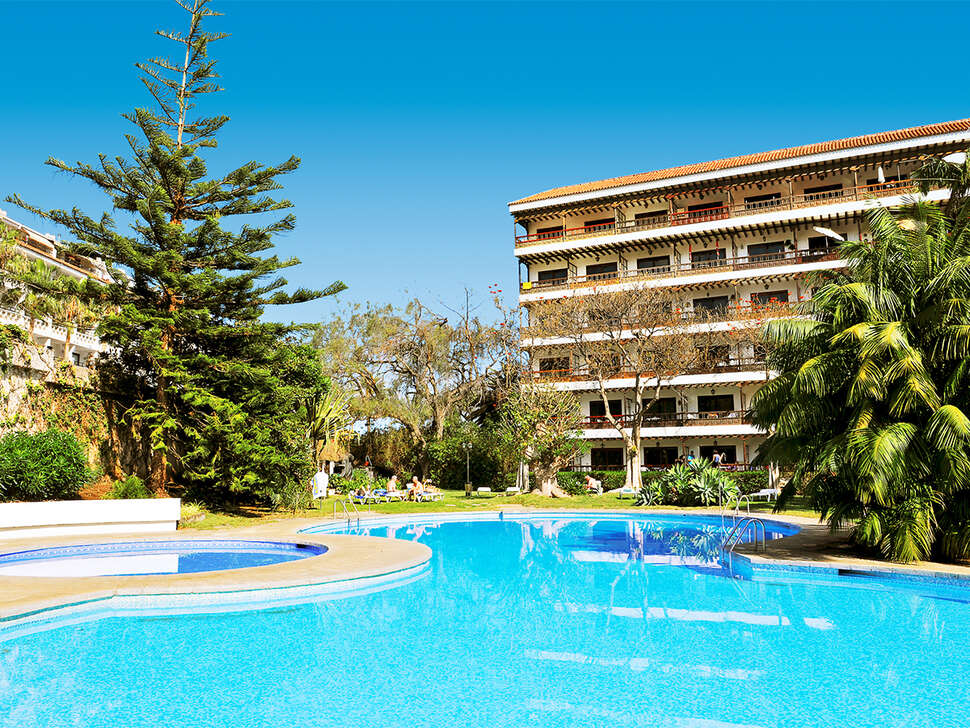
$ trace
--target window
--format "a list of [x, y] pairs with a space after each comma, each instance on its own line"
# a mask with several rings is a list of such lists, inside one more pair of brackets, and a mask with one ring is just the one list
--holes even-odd
[[675, 463], [678, 457], [678, 447], [645, 447], [643, 450], [643, 465], [647, 467], [652, 467], [656, 468], [669, 466]]
[[818, 186], [805, 189], [803, 193], [806, 200], [819, 200], [842, 196], [843, 188], [842, 183]]
[[667, 419], [671, 415], [677, 414], [676, 397], [662, 397], [651, 402], [650, 400], [643, 400], [643, 404], [646, 408], [646, 419]]
[[564, 230], [562, 225], [542, 228], [537, 229], [537, 237], [540, 239], [552, 238], [561, 236]]
[[726, 259], [726, 250], [722, 248], [702, 251], [695, 251], [691, 253], [691, 259], [692, 267], [700, 268], [711, 267], [715, 267], [722, 264]]
[[723, 202], [715, 201], [710, 202], [700, 203], [689, 205], [687, 209], [690, 212], [701, 213], [722, 208], [723, 206]]
[[568, 272], [567, 269], [556, 269], [552, 270], [538, 271], [538, 281], [566, 280]]
[[721, 446], [715, 446], [700, 446], [699, 449], [700, 458], [705, 459], [712, 460], [715, 451], [720, 452], [722, 456], [721, 463], [737, 463], [737, 446], [733, 445]]
[[826, 236], [814, 236], [808, 238], [809, 250], [812, 251], [824, 251], [838, 246], [838, 241], [832, 239]]
[[711, 346], [700, 347], [699, 352], [705, 363], [711, 366], [715, 366], [729, 363], [730, 357], [730, 345], [709, 345]]
[[787, 303], [789, 300], [789, 290], [783, 290], [760, 292], [751, 293], [751, 301], [753, 305], [765, 305], [773, 303]]
[[[606, 409], [602, 400], [592, 400], [589, 404], [589, 414], [591, 419], [600, 418], [605, 418]], [[622, 401], [618, 399], [613, 400], [609, 400], [609, 406], [610, 412], [613, 416], [617, 417], [622, 415]]]
[[712, 413], [729, 412], [734, 410], [734, 396], [730, 394], [725, 395], [703, 395], [698, 397], [698, 411], [701, 413]]
[[[895, 186], [889, 183], [899, 182], [899, 176], [889, 176], [885, 178], [885, 185], [890, 188]], [[877, 178], [867, 179], [866, 186], [876, 186], [881, 184]]]
[[549, 358], [541, 358], [539, 361], [539, 371], [547, 372], [569, 370], [570, 368], [570, 361], [569, 357], [551, 357]]
[[76, 352], [72, 352], [72, 361], [75, 366], [80, 366], [81, 362], [80, 354]]
[[693, 307], [695, 312], [704, 312], [721, 313], [727, 310], [729, 303], [729, 296], [722, 296], [693, 299]]
[[668, 212], [667, 210], [657, 210], [639, 213], [636, 213], [634, 217], [636, 227], [649, 227], [662, 226], [666, 224]]
[[611, 262], [594, 264], [586, 266], [586, 276], [595, 276], [612, 277], [608, 274], [613, 274], [617, 273], [618, 265], [616, 261]]
[[584, 221], [584, 227], [587, 232], [608, 229], [613, 227], [615, 222], [614, 218], [603, 218], [601, 219]]
[[637, 259], [637, 270], [650, 270], [669, 269], [670, 263], [670, 255], [657, 256]]
[[786, 243], [779, 241], [777, 242], [771, 242], [747, 245], [747, 251], [749, 258], [761, 260], [773, 260], [783, 258]]
[[622, 469], [624, 465], [623, 448], [594, 448], [590, 450], [591, 460], [591, 467], [593, 470], [606, 469]]
[[754, 210], [778, 206], [781, 202], [781, 192], [772, 193], [745, 197], [744, 200], [745, 210]]

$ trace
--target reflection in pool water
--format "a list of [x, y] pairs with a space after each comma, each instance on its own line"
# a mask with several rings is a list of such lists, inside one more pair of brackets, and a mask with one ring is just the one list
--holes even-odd
[[969, 592], [921, 584], [903, 588], [884, 580], [809, 577], [783, 573], [768, 581], [735, 580], [717, 564], [720, 522], [688, 518], [554, 518], [433, 522], [427, 519], [364, 530], [373, 535], [421, 540], [434, 550], [429, 576], [383, 592], [253, 612], [108, 619], [0, 641], [0, 725], [156, 726], [160, 715], [177, 726], [407, 726], [692, 726], [696, 728], [963, 725], [969, 700], [970, 606], [960, 599]]

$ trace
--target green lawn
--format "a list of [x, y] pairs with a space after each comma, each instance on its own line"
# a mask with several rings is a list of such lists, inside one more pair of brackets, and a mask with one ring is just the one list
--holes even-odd
[[[445, 491], [441, 501], [429, 503], [399, 502], [372, 504], [368, 506], [356, 506], [361, 514], [432, 513], [445, 513], [480, 510], [494, 510], [510, 505], [538, 508], [590, 510], [634, 509], [646, 512], [653, 510], [671, 509], [689, 512], [698, 508], [665, 506], [659, 507], [635, 507], [631, 498], [620, 499], [614, 494], [606, 494], [599, 496], [575, 496], [568, 498], [548, 498], [531, 494], [508, 497], [497, 495], [489, 497], [466, 497], [464, 491]], [[342, 496], [338, 498], [333, 497], [317, 502], [317, 508], [292, 512], [275, 512], [259, 508], [243, 508], [220, 512], [207, 512], [202, 520], [181, 527], [192, 529], [207, 529], [246, 526], [269, 520], [279, 520], [294, 517], [307, 518], [319, 517], [328, 518], [332, 516], [335, 501], [344, 500]], [[818, 516], [801, 497], [794, 504], [782, 513], [789, 515], [812, 517]], [[758, 501], [752, 504], [752, 513], [771, 513], [774, 505]], [[343, 509], [338, 504], [337, 509], [338, 516], [343, 515]]]

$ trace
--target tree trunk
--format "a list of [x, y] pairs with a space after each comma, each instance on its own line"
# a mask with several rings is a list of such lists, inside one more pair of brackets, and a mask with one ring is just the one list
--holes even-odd
[[[157, 449], [153, 446], [149, 472], [149, 488], [157, 495], [164, 495], [168, 480], [168, 469], [167, 452], [168, 438], [163, 429], [162, 438], [162, 447]], [[160, 374], [156, 390], [156, 395], [159, 408], [166, 417], [168, 414], [168, 395], [165, 384], [166, 380], [165, 376]]]
[[641, 453], [639, 433], [635, 432], [633, 438], [633, 444], [628, 448], [627, 455], [627, 470], [625, 484], [638, 492], [642, 486], [642, 473], [641, 468], [642, 458]]
[[108, 474], [112, 479], [117, 480], [121, 478], [122, 474], [120, 466], [121, 448], [121, 438], [118, 428], [122, 425], [115, 419], [115, 405], [107, 396], [103, 396], [103, 404], [105, 412], [108, 442], [107, 454], [107, 468]]
[[566, 498], [571, 496], [559, 487], [557, 479], [558, 467], [554, 469], [541, 468], [534, 468], [536, 486], [531, 492], [547, 497]]

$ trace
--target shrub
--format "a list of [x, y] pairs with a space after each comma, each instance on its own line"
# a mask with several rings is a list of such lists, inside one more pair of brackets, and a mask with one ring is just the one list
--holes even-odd
[[154, 496], [141, 479], [134, 475], [132, 475], [123, 480], [116, 481], [108, 492], [102, 497], [106, 499], [134, 499], [151, 498]]
[[374, 487], [371, 480], [368, 476], [366, 469], [362, 468], [355, 468], [350, 478], [346, 478], [339, 474], [332, 475], [329, 482], [330, 487], [345, 495], [361, 487], [368, 489]]
[[697, 460], [688, 465], [676, 465], [650, 479], [644, 478], [643, 487], [637, 495], [636, 505], [680, 505], [684, 506], [699, 505], [711, 506], [721, 500], [728, 502], [738, 497], [739, 489], [732, 475], [715, 467], [708, 460]]
[[448, 429], [443, 438], [428, 445], [429, 471], [434, 484], [442, 489], [464, 490], [466, 475], [466, 455], [463, 445], [468, 441], [473, 446], [468, 453], [468, 474], [474, 487], [486, 486], [495, 488], [502, 478], [502, 462], [497, 453], [498, 449], [496, 440], [486, 428], [463, 426], [456, 426]]
[[[586, 472], [564, 471], [559, 471], [557, 478], [559, 486], [566, 492], [572, 495], [583, 495], [587, 493], [585, 483]], [[626, 478], [626, 471], [591, 471], [587, 474], [602, 482], [604, 492], [620, 488], [624, 485]]]
[[78, 498], [79, 489], [92, 478], [83, 449], [75, 437], [69, 433], [51, 429], [41, 433], [13, 432], [0, 439], [0, 500], [35, 501]]
[[748, 494], [769, 488], [769, 481], [767, 469], [758, 469], [760, 470], [745, 471], [733, 473], [732, 476], [738, 487], [741, 494]]

